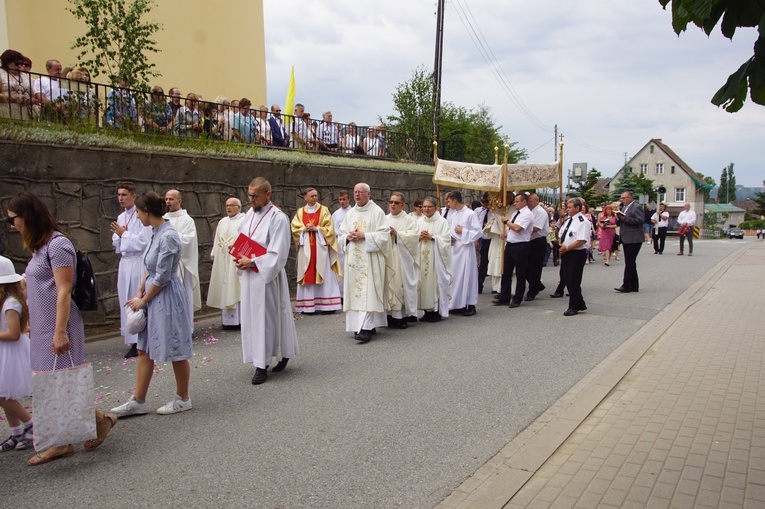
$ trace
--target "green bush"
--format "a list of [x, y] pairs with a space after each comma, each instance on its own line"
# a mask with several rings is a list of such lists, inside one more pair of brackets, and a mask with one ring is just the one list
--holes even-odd
[[744, 230], [753, 230], [765, 228], [765, 220], [760, 219], [756, 220], [746, 221], [740, 223], [738, 227]]

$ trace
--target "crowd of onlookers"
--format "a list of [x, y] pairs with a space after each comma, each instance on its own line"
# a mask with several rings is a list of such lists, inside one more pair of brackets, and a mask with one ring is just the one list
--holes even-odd
[[19, 120], [35, 119], [136, 131], [152, 134], [204, 139], [382, 158], [390, 155], [388, 149], [392, 134], [384, 124], [360, 127], [353, 122], [346, 124], [334, 123], [331, 111], [323, 112], [321, 120], [314, 120], [302, 104], [296, 104], [293, 112], [283, 114], [280, 105], [255, 107], [248, 98], [230, 99], [222, 95], [205, 102], [200, 94], [189, 93], [184, 96], [178, 87], [170, 88], [167, 94], [161, 86], [155, 86], [147, 93], [130, 89], [124, 79], [117, 87], [93, 83], [87, 68], [64, 68], [58, 60], [53, 59], [46, 61], [44, 73], [31, 73], [32, 61], [20, 52], [9, 49], [0, 55], [0, 117]]

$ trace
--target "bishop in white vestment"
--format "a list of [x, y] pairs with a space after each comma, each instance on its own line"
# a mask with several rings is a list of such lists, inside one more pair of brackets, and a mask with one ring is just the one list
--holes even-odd
[[390, 230], [384, 213], [380, 207], [370, 200], [370, 189], [367, 184], [361, 183], [354, 187], [354, 199], [356, 204], [350, 212], [345, 216], [338, 235], [338, 244], [345, 250], [344, 287], [343, 309], [346, 314], [346, 331], [356, 333], [356, 339], [362, 343], [368, 342], [378, 326], [385, 326], [387, 322], [386, 312], [388, 307], [386, 276], [386, 262], [389, 254], [390, 238]]

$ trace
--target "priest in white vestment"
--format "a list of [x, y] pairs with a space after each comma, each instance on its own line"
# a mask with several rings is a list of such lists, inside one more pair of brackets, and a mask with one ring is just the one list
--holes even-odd
[[419, 258], [420, 277], [418, 306], [419, 310], [424, 312], [421, 321], [436, 322], [449, 316], [452, 265], [451, 234], [448, 222], [437, 211], [437, 206], [435, 198], [427, 197], [423, 199], [423, 216], [416, 222], [419, 233], [418, 260]]
[[297, 281], [296, 312], [312, 314], [318, 311], [324, 314], [331, 314], [342, 307], [338, 278], [343, 273], [339, 262], [338, 247], [329, 209], [318, 202], [318, 191], [314, 188], [306, 188], [304, 195], [306, 205], [298, 209], [291, 223], [291, 231], [296, 245]]
[[417, 321], [417, 308], [419, 277], [419, 231], [416, 226], [416, 218], [408, 214], [404, 211], [406, 204], [403, 194], [399, 192], [393, 192], [389, 200], [389, 208], [390, 212], [386, 217], [390, 227], [391, 243], [388, 264], [390, 272], [388, 291], [389, 315], [387, 325], [404, 329], [408, 327], [407, 322]]
[[[339, 230], [345, 216], [351, 209], [349, 192], [345, 190], [341, 190], [338, 194], [338, 200], [339, 208], [332, 213], [332, 221], [336, 235]], [[341, 268], [345, 267], [345, 252], [341, 247], [338, 252], [339, 256], [340, 266]], [[338, 282], [341, 298], [343, 295], [343, 278], [341, 274], [338, 278]]]
[[151, 227], [143, 225], [137, 216], [134, 203], [136, 198], [135, 185], [131, 182], [122, 182], [117, 185], [117, 196], [119, 204], [125, 209], [110, 226], [112, 233], [112, 242], [116, 252], [120, 257], [117, 286], [118, 296], [120, 306], [121, 324], [120, 330], [126, 345], [132, 345], [126, 354], [125, 358], [137, 357], [137, 334], [132, 334], [128, 331], [126, 315], [127, 309], [125, 303], [134, 297], [138, 291], [146, 271], [143, 261], [143, 254], [151, 239]]
[[267, 378], [267, 369], [275, 357], [281, 359], [271, 372], [279, 372], [286, 368], [288, 360], [298, 355], [298, 344], [285, 266], [289, 255], [291, 234], [290, 222], [287, 216], [270, 201], [271, 193], [270, 182], [259, 176], [248, 185], [248, 196], [252, 207], [246, 214], [240, 226], [239, 232], [264, 247], [267, 253], [255, 258], [241, 257], [235, 262], [239, 271], [241, 294], [241, 337], [244, 363], [252, 363], [255, 368], [252, 384], [263, 384]]
[[[189, 303], [189, 309], [196, 311], [201, 310], [201, 294], [199, 281], [198, 260], [199, 255], [197, 231], [193, 218], [188, 214], [186, 210], [181, 208], [182, 196], [178, 190], [169, 190], [165, 195], [165, 201], [168, 212], [163, 217], [169, 221], [178, 234], [181, 241], [181, 260], [179, 264], [179, 274], [184, 285]], [[193, 329], [194, 312], [188, 314]]]
[[346, 314], [346, 331], [355, 333], [355, 339], [362, 343], [368, 342], [378, 326], [385, 326], [387, 322], [386, 310], [388, 306], [386, 276], [386, 264], [389, 253], [390, 239], [390, 230], [383, 210], [370, 199], [370, 187], [364, 183], [358, 183], [354, 189], [355, 206], [345, 217], [338, 233], [338, 243], [345, 250], [344, 287], [343, 309]]
[[462, 314], [466, 316], [472, 316], [476, 314], [475, 306], [478, 301], [478, 272], [475, 243], [482, 235], [483, 228], [474, 212], [463, 203], [461, 192], [452, 190], [447, 196], [447, 205], [450, 211], [447, 217], [453, 240], [452, 249], [452, 280], [450, 310], [452, 314]]
[[238, 198], [232, 197], [227, 199], [225, 204], [226, 216], [219, 221], [217, 226], [210, 256], [213, 261], [207, 297], [207, 306], [221, 309], [221, 321], [223, 328], [239, 329], [240, 325], [240, 287], [237, 269], [229, 252], [229, 248], [234, 244], [244, 215], [241, 211], [241, 202]]

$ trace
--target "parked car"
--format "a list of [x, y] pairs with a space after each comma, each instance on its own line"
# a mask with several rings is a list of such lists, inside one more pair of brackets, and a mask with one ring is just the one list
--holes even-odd
[[729, 239], [737, 238], [742, 239], [744, 238], [744, 232], [742, 229], [738, 228], [732, 228], [728, 230], [727, 235]]

